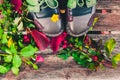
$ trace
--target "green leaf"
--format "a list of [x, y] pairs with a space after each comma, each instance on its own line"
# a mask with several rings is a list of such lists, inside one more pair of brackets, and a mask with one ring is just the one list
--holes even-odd
[[13, 67], [20, 67], [22, 63], [22, 61], [19, 55], [14, 55], [13, 60]]
[[76, 62], [78, 63], [78, 64], [84, 67], [86, 67], [86, 61], [84, 60], [80, 61], [82, 60]]
[[111, 52], [112, 52], [116, 44], [116, 43], [115, 39], [112, 38], [106, 42], [105, 45], [106, 46], [104, 46], [108, 56], [111, 56]]
[[68, 48], [66, 49], [61, 51], [60, 54], [57, 55], [58, 57], [64, 59], [62, 60], [67, 60], [70, 55], [70, 53], [69, 55], [70, 49]]
[[112, 63], [113, 67], [116, 67], [118, 63], [119, 61], [120, 63], [120, 53], [115, 54], [112, 58]]
[[93, 69], [97, 68], [96, 67], [94, 63], [90, 63], [88, 67], [88, 68], [93, 70]]
[[25, 57], [30, 57], [34, 55], [34, 54], [37, 50], [37, 48], [35, 48], [31, 45], [27, 45], [29, 46], [23, 48], [20, 52], [21, 55]]
[[73, 43], [74, 41], [73, 37], [70, 37], [69, 41], [71, 42], [69, 43]]
[[4, 61], [7, 62], [11, 62], [12, 60], [12, 55], [8, 55], [4, 57]]
[[96, 55], [98, 53], [96, 51], [91, 48], [87, 51], [92, 55]]
[[1, 65], [0, 66], [0, 73], [4, 74], [7, 73], [8, 69], [7, 71], [7, 68]]
[[61, 53], [63, 54], [58, 54], [58, 57], [64, 59], [62, 60], [67, 60], [69, 56], [67, 53]]
[[17, 75], [18, 75], [19, 71], [19, 68], [17, 67], [12, 67], [11, 69], [14, 74]]
[[18, 44], [22, 49], [24, 46], [20, 40], [19, 39]]
[[36, 64], [32, 64], [33, 67], [36, 71], [38, 68], [38, 66]]
[[0, 39], [1, 39], [4, 32], [5, 31], [1, 28], [3, 27], [0, 27]]
[[33, 68], [37, 70], [38, 68], [38, 66], [31, 61], [30, 60], [25, 62], [29, 65], [32, 65]]
[[78, 43], [75, 43], [74, 47], [75, 46], [77, 48], [79, 48]]
[[84, 55], [80, 55], [80, 59], [82, 60], [86, 58], [86, 56]]
[[75, 61], [79, 61], [80, 59], [79, 55], [77, 51], [75, 51], [72, 53], [72, 57], [73, 57]]
[[29, 26], [29, 28], [35, 28], [35, 25], [30, 23]]
[[5, 66], [7, 70], [7, 72], [11, 69], [11, 65], [13, 64], [8, 64]]
[[7, 34], [3, 34], [1, 42], [3, 43], [1, 44], [6, 44], [7, 42]]
[[12, 53], [10, 50], [10, 49], [5, 48], [5, 52], [9, 54], [13, 54]]
[[88, 58], [87, 60], [88, 62], [92, 62], [92, 58]]
[[78, 44], [78, 46], [82, 46], [83, 42], [82, 44], [82, 41], [79, 41]]
[[79, 39], [77, 38], [75, 38], [75, 42], [78, 43], [79, 41]]
[[15, 54], [17, 54], [17, 49], [16, 49], [14, 44], [11, 44], [10, 47], [10, 51]]

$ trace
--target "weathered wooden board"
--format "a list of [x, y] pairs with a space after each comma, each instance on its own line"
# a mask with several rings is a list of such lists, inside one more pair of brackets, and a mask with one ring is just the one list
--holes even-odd
[[[101, 31], [120, 31], [120, 0], [98, 0], [98, 2], [96, 6], [96, 13], [99, 17], [99, 19], [97, 23], [94, 28], [94, 30]], [[106, 13], [103, 13], [104, 10]]]

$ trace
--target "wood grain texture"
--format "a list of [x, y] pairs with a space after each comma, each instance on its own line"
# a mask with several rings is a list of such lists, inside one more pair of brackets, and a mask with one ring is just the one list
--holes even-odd
[[[99, 17], [99, 19], [95, 26], [93, 30], [102, 31], [120, 31], [120, 0], [98, 0], [98, 2], [96, 6], [96, 13]], [[102, 11], [103, 9], [106, 10], [106, 14], [102, 14]]]

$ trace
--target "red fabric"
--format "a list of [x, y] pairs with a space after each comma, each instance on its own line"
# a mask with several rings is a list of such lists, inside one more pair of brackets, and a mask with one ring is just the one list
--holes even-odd
[[14, 10], [18, 12], [20, 14], [21, 14], [21, 10], [20, 9], [22, 5], [22, 0], [11, 0], [11, 4], [15, 5], [14, 6]]
[[67, 34], [68, 33], [64, 32], [62, 34], [56, 37], [53, 37], [51, 41], [51, 47], [53, 51], [53, 53], [56, 53], [56, 50], [57, 52], [59, 48], [62, 41], [66, 38]]
[[40, 50], [43, 50], [47, 48], [50, 42], [48, 38], [47, 39], [46, 35], [34, 29], [35, 30], [32, 30], [30, 34], [31, 34], [36, 44]]

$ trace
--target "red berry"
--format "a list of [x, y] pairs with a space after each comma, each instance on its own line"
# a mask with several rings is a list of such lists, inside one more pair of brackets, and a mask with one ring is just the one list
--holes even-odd
[[26, 34], [28, 35], [23, 35], [23, 42], [25, 43], [29, 43], [30, 41], [30, 35]]
[[72, 48], [74, 46], [72, 44], [68, 44], [70, 45], [68, 46]]
[[67, 40], [63, 40], [65, 41], [62, 43], [67, 44]]
[[86, 35], [84, 40], [84, 44], [85, 43], [89, 42], [89, 36]]
[[98, 57], [96, 56], [92, 56], [93, 61], [97, 61], [98, 59]]

